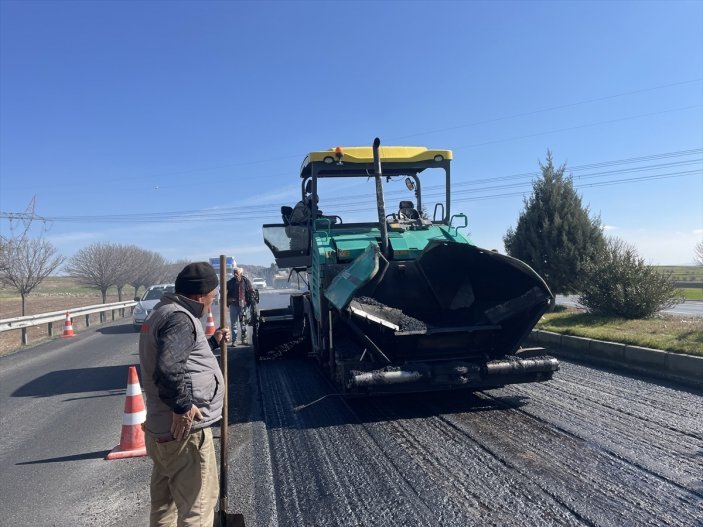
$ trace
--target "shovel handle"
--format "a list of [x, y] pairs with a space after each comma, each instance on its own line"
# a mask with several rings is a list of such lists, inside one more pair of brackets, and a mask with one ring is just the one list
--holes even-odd
[[[226, 513], [228, 499], [227, 480], [227, 449], [228, 407], [228, 351], [226, 338], [223, 336], [220, 342], [220, 365], [224, 381], [224, 397], [221, 424], [220, 470], [220, 496], [219, 501], [220, 511]], [[220, 254], [220, 326], [222, 327], [226, 325], [228, 319], [227, 312], [227, 279], [226, 256]]]

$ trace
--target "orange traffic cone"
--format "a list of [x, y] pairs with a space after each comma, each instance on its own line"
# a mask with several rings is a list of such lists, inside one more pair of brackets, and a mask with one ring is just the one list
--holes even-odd
[[209, 310], [205, 329], [205, 335], [208, 336], [212, 336], [216, 332], [213, 314], [212, 314], [211, 310]]
[[72, 322], [68, 311], [67, 310], [65, 320], [64, 329], [62, 337], [64, 338], [71, 337], [75, 336], [72, 325]]
[[146, 456], [145, 438], [141, 423], [145, 423], [146, 412], [138, 377], [135, 366], [130, 366], [122, 426], [120, 444], [114, 448], [106, 457], [107, 460]]

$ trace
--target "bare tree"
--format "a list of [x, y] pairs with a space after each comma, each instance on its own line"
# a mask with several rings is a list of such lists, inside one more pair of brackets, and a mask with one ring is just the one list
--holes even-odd
[[702, 265], [703, 267], [703, 240], [696, 245], [696, 246], [694, 250], [694, 260], [697, 265]]
[[138, 247], [134, 247], [131, 257], [131, 264], [133, 271], [129, 278], [129, 284], [134, 288], [134, 297], [137, 298], [139, 288], [145, 285], [145, 275], [146, 275], [152, 253], [144, 249]]
[[174, 281], [168, 278], [169, 273], [168, 269], [170, 264], [160, 255], [156, 254], [155, 253], [150, 265], [148, 277], [149, 282], [144, 285], [149, 285], [172, 282]]
[[135, 248], [132, 257], [132, 264], [133, 272], [131, 276], [129, 284], [134, 288], [134, 295], [137, 296], [138, 289], [143, 286], [145, 287], [161, 282], [164, 275], [164, 269], [166, 266], [166, 261], [160, 254], [139, 248]]
[[192, 261], [181, 259], [171, 263], [169, 263], [166, 265], [164, 274], [162, 278], [163, 282], [173, 283], [180, 272], [187, 265]]
[[77, 279], [82, 284], [99, 289], [102, 295], [102, 302], [106, 303], [108, 289], [112, 286], [117, 285], [123, 264], [119, 254], [118, 245], [105, 243], [95, 243], [78, 251], [67, 263], [65, 270], [69, 275]]
[[[65, 257], [58, 254], [54, 246], [43, 237], [46, 226], [44, 222], [39, 238], [30, 239], [29, 234], [35, 219], [45, 222], [47, 220], [35, 214], [36, 197], [33, 197], [24, 213], [16, 214], [10, 214], [10, 236], [0, 235], [0, 284], [5, 284], [16, 289], [21, 297], [21, 308], [22, 316], [26, 315], [26, 298], [37, 285], [53, 272], [65, 261]], [[23, 340], [27, 337], [23, 328]], [[20, 225], [21, 234], [16, 232]]]
[[11, 238], [0, 236], [0, 283], [6, 284], [16, 289], [21, 298], [21, 312], [24, 317], [26, 313], [26, 298], [36, 286], [52, 273], [64, 262], [65, 258], [58, 254], [54, 246], [47, 240], [42, 237], [34, 239], [27, 238], [27, 230], [22, 235], [16, 238]]
[[4, 236], [0, 235], [0, 276], [8, 270], [9, 263], [9, 259], [7, 255], [8, 248], [8, 244], [7, 240]]
[[117, 289], [119, 302], [123, 300], [122, 293], [125, 285], [129, 284], [131, 279], [135, 272], [134, 257], [141, 249], [134, 245], [115, 245], [115, 263], [116, 267], [115, 272], [115, 285]]

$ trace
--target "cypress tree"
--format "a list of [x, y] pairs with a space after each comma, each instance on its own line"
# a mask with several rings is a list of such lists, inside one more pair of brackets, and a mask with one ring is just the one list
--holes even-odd
[[582, 206], [581, 197], [575, 192], [572, 175], [565, 175], [566, 164], [556, 168], [553, 163], [552, 153], [548, 151], [545, 165], [540, 162], [541, 177], [533, 182], [533, 193], [524, 200], [524, 209], [520, 215], [515, 229], [510, 227], [503, 238], [507, 254], [524, 261], [540, 274], [554, 293], [568, 294], [579, 292], [583, 278], [583, 266], [605, 246], [599, 217], [591, 218], [587, 207]]

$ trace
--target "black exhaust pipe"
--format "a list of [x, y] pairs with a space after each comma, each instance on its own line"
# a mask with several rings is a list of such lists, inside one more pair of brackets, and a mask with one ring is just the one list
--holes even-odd
[[382, 174], [381, 163], [379, 154], [380, 140], [379, 138], [375, 138], [373, 144], [374, 172], [376, 191], [378, 216], [379, 220], [379, 227], [381, 235], [381, 252], [387, 259], [389, 256], [389, 245], [386, 221], [384, 198], [382, 184]]

